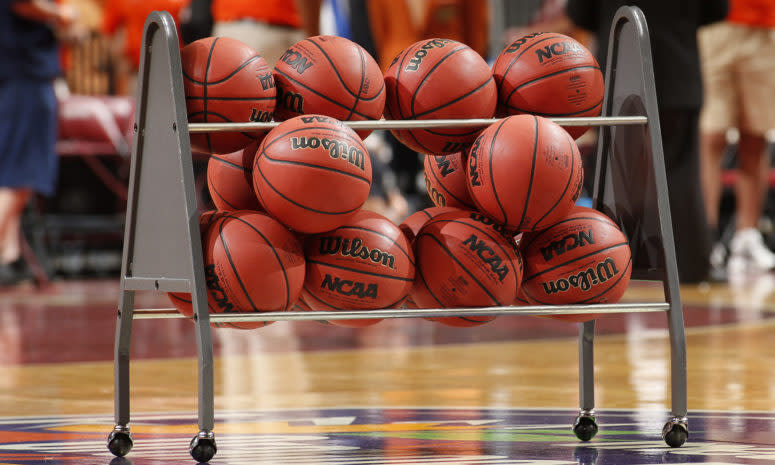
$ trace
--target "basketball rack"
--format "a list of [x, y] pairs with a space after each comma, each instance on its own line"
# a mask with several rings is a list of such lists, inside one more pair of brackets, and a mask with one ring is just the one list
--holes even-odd
[[[668, 446], [679, 447], [688, 439], [685, 333], [670, 214], [648, 30], [643, 12], [635, 7], [620, 7], [611, 26], [602, 117], [552, 119], [562, 126], [600, 126], [593, 197], [594, 207], [610, 216], [629, 238], [633, 261], [632, 279], [662, 282], [666, 302], [552, 306], [541, 306], [315, 312], [276, 312], [209, 315], [189, 136], [190, 132], [259, 130], [272, 127], [278, 123], [187, 123], [179, 44], [175, 25], [170, 13], [155, 11], [148, 16], [144, 29], [128, 198], [114, 352], [115, 427], [108, 437], [108, 448], [115, 456], [125, 456], [131, 449], [129, 360], [133, 319], [183, 318], [175, 309], [134, 309], [135, 291], [183, 292], [192, 294], [198, 358], [198, 432], [190, 441], [189, 453], [198, 462], [208, 462], [215, 454], [213, 356], [210, 322], [359, 319], [493, 315], [543, 315], [597, 313], [664, 312], [667, 317], [671, 354], [671, 416], [661, 433]], [[579, 377], [580, 411], [571, 429], [581, 441], [590, 441], [598, 431], [594, 410], [593, 345], [595, 320], [580, 323], [579, 344]], [[384, 129], [489, 125], [496, 120], [449, 120], [344, 122], [355, 129]]]

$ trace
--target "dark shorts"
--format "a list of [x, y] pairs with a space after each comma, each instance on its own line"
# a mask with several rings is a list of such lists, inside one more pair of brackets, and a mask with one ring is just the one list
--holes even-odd
[[0, 82], [0, 187], [21, 188], [29, 188], [42, 195], [50, 196], [55, 192], [57, 177], [58, 159], [55, 149], [57, 133], [57, 103], [53, 88], [52, 82], [47, 80], [13, 80]]

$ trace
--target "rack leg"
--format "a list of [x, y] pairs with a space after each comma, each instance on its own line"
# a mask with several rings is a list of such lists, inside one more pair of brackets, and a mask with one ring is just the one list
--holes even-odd
[[598, 430], [594, 414], [594, 374], [593, 353], [594, 319], [580, 324], [579, 349], [579, 374], [580, 412], [573, 426], [573, 430], [578, 439], [584, 441], [588, 441], [594, 437]]
[[108, 438], [108, 448], [116, 456], [123, 457], [131, 450], [133, 443], [129, 429], [130, 411], [129, 401], [130, 397], [129, 386], [129, 363], [133, 313], [134, 291], [125, 291], [122, 284], [122, 295], [119, 305], [114, 350], [114, 395], [115, 421], [116, 425]]
[[[199, 371], [198, 376], [198, 414], [200, 431], [191, 441], [189, 450], [193, 458], [199, 462], [208, 462], [215, 454], [217, 449], [213, 432], [214, 420], [214, 388], [213, 355], [211, 333], [208, 314], [204, 313], [204, 317], [199, 317], [198, 310], [194, 315], [197, 332], [197, 342]], [[207, 306], [204, 306], [205, 312], [207, 312]], [[207, 302], [204, 298], [199, 301]]]
[[686, 352], [685, 333], [680, 299], [675, 300], [671, 299], [671, 308], [668, 314], [668, 319], [671, 354], [671, 383], [672, 417], [665, 425], [662, 432], [662, 436], [668, 446], [679, 447], [685, 443], [688, 438], [687, 399]]

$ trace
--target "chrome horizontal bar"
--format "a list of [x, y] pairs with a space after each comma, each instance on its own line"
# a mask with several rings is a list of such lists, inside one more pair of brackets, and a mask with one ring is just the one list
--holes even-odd
[[[518, 306], [444, 309], [385, 309], [375, 310], [283, 312], [210, 314], [210, 322], [240, 322], [302, 320], [330, 320], [429, 317], [508, 315], [553, 315], [595, 313], [599, 314], [661, 312], [669, 311], [669, 303], [619, 303], [615, 304], [566, 305], [546, 306]], [[172, 308], [168, 309], [138, 309], [133, 312], [133, 319], [176, 318], [187, 318]]]
[[[446, 119], [424, 120], [383, 120], [343, 121], [343, 123], [354, 129], [386, 130], [397, 129], [419, 129], [444, 127], [451, 128], [458, 127], [487, 126], [499, 120], [495, 119]], [[599, 126], [622, 125], [639, 125], [647, 123], [647, 118], [643, 116], [619, 116], [615, 117], [579, 117], [547, 118], [562, 126]], [[189, 123], [188, 127], [189, 133], [208, 132], [247, 132], [271, 129], [277, 126], [281, 122], [265, 122], [251, 123], [245, 122], [243, 123]]]

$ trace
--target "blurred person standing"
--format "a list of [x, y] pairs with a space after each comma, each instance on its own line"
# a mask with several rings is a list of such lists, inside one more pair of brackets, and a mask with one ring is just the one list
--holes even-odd
[[734, 226], [736, 231], [729, 244], [729, 256], [726, 266], [728, 276], [748, 272], [767, 271], [775, 268], [775, 255], [765, 244], [758, 226], [763, 212], [766, 193], [768, 186], [769, 161], [766, 151], [767, 143], [765, 135], [768, 130], [775, 129], [775, 108], [770, 101], [775, 95], [775, 3], [771, 0], [731, 0], [729, 14], [725, 20], [702, 28], [698, 34], [706, 88], [706, 96], [700, 119], [702, 177], [708, 220], [714, 234], [715, 244], [711, 253], [711, 264], [718, 269], [723, 268], [727, 250], [721, 241], [719, 226], [719, 211], [721, 196], [722, 158], [727, 145], [726, 131], [734, 127], [740, 132], [737, 147], [737, 178], [735, 188], [736, 217]]
[[602, 67], [606, 66], [610, 29], [616, 12], [621, 6], [630, 5], [639, 7], [645, 15], [650, 37], [668, 191], [679, 275], [681, 283], [697, 283], [709, 280], [710, 233], [707, 224], [700, 180], [699, 153], [699, 115], [703, 99], [702, 79], [697, 41], [697, 31], [700, 26], [724, 19], [728, 10], [727, 0], [568, 0], [567, 14], [575, 24], [594, 33], [598, 46], [598, 60]]
[[57, 36], [65, 36], [76, 23], [76, 11], [71, 6], [46, 0], [16, 0], [0, 2], [0, 106], [0, 284], [9, 284], [19, 279], [23, 264], [21, 257], [21, 216], [33, 192], [49, 197], [55, 193], [58, 170], [58, 162], [55, 146], [57, 134], [57, 102], [54, 89], [54, 80], [61, 75], [60, 52]]

